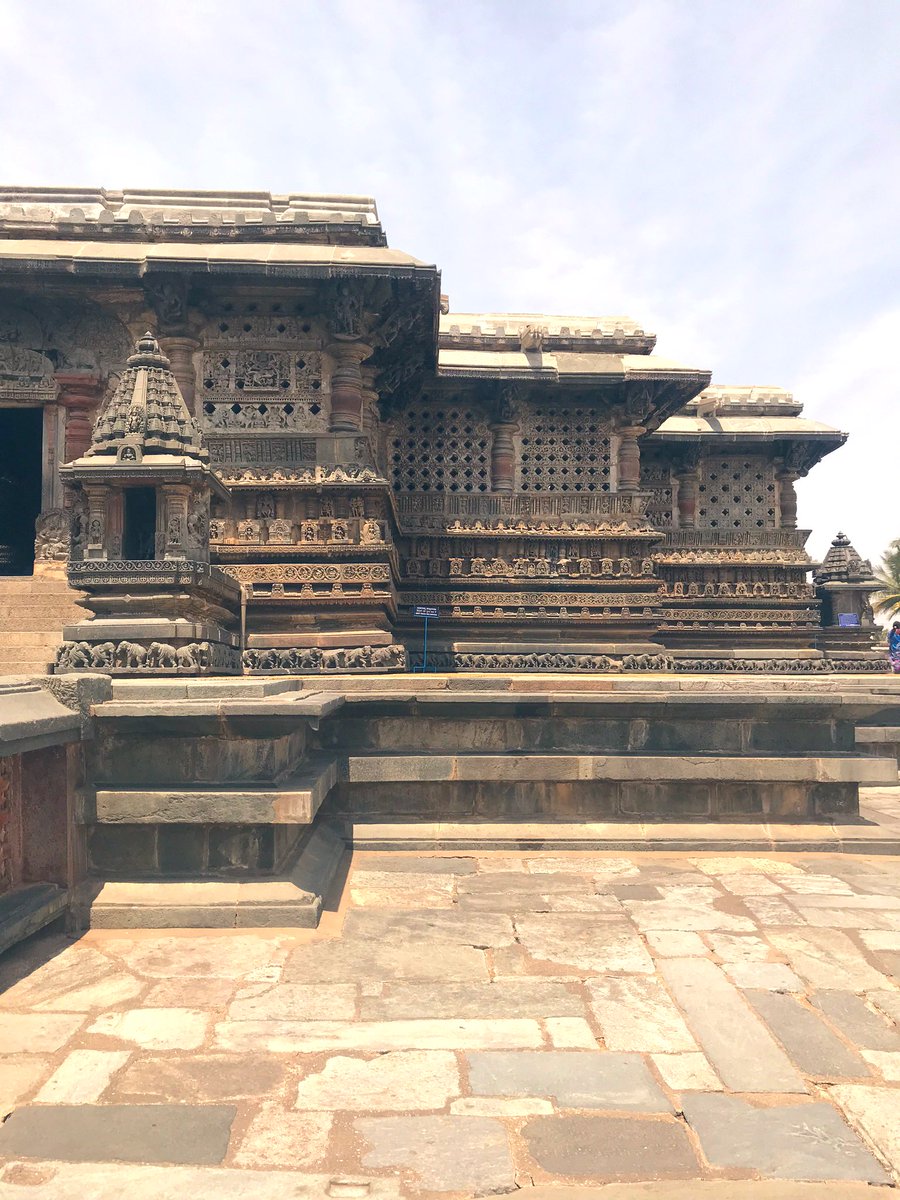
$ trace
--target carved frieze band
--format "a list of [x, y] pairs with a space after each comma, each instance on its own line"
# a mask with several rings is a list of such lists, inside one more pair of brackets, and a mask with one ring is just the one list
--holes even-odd
[[373, 672], [400, 671], [406, 670], [407, 660], [405, 648], [401, 645], [369, 646], [325, 649], [300, 647], [282, 648], [249, 648], [242, 653], [244, 670], [256, 673], [316, 672], [331, 671]]
[[239, 651], [234, 647], [215, 642], [192, 642], [175, 645], [153, 641], [141, 642], [123, 640], [118, 642], [108, 641], [93, 643], [85, 641], [66, 641], [57, 649], [55, 668], [57, 672], [84, 670], [126, 672], [164, 671], [193, 673], [211, 671], [231, 672], [239, 667]]
[[636, 576], [653, 576], [655, 568], [650, 558], [634, 561], [628, 558], [614, 559], [525, 557], [511, 559], [474, 557], [469, 559], [452, 557], [447, 560], [412, 558], [405, 561], [403, 571], [406, 578], [435, 577], [520, 580], [525, 578], [576, 579], [586, 580], [594, 577], [629, 578]]

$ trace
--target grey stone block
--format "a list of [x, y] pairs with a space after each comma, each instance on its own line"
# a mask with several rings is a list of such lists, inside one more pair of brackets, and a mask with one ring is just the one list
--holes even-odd
[[722, 1169], [750, 1169], [767, 1178], [809, 1180], [853, 1180], [888, 1186], [891, 1179], [831, 1105], [823, 1103], [792, 1104], [775, 1107], [757, 1108], [737, 1096], [693, 1094], [683, 1097], [683, 1109], [687, 1119], [699, 1136], [703, 1153], [712, 1166]]
[[542, 1170], [553, 1176], [607, 1181], [623, 1177], [635, 1177], [643, 1179], [694, 1178], [701, 1172], [685, 1129], [671, 1120], [639, 1120], [634, 1118], [599, 1116], [545, 1116], [529, 1120], [521, 1131], [529, 1153]]
[[17, 1109], [0, 1128], [0, 1155], [79, 1162], [106, 1161], [149, 1163], [218, 1164], [224, 1159], [236, 1108], [231, 1105], [105, 1105], [42, 1105]]
[[673, 1110], [655, 1081], [641, 1056], [634, 1054], [599, 1053], [595, 1051], [524, 1051], [469, 1052], [469, 1077], [471, 1090], [475, 1095], [496, 1096], [522, 1096], [554, 1098], [560, 1107], [581, 1109], [632, 1110], [648, 1113], [667, 1113]]
[[805, 1007], [790, 995], [755, 989], [746, 991], [745, 995], [784, 1047], [792, 1061], [809, 1077], [828, 1080], [866, 1078], [871, 1074], [869, 1067], [857, 1053], [841, 1041], [814, 1012]]

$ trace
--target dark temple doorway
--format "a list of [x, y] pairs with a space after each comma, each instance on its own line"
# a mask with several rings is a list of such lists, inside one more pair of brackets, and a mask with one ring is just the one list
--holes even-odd
[[43, 408], [0, 408], [0, 575], [27, 575], [32, 573], [34, 565], [35, 522], [41, 508]]

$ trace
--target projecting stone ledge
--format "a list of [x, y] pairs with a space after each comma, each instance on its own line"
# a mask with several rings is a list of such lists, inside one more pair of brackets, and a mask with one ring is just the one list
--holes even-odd
[[337, 872], [346, 849], [344, 840], [331, 828], [320, 824], [306, 841], [291, 870], [275, 878], [264, 880], [181, 879], [177, 880], [154, 879], [138, 882], [90, 882], [83, 887], [76, 903], [81, 924], [97, 928], [236, 928], [281, 927], [316, 928], [326, 895]]

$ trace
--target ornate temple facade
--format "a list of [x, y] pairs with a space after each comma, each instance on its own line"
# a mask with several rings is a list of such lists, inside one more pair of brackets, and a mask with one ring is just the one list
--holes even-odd
[[388, 247], [373, 201], [354, 196], [0, 189], [0, 495], [4, 531], [0, 567], [18, 573], [47, 569], [64, 560], [92, 615], [66, 632], [60, 668], [142, 672], [385, 671], [420, 665], [422, 626], [416, 608], [432, 609], [429, 667], [452, 670], [881, 669], [872, 649], [871, 568], [839, 543], [829, 566], [811, 563], [797, 518], [795, 484], [847, 435], [803, 416], [801, 404], [780, 388], [714, 386], [710, 372], [658, 357], [654, 337], [631, 318], [454, 313], [442, 295], [438, 269]]

